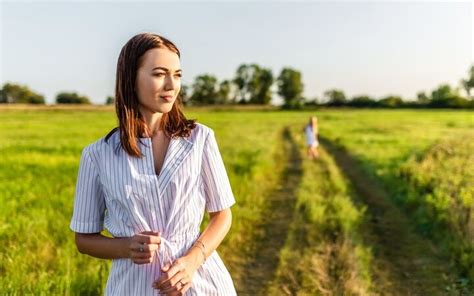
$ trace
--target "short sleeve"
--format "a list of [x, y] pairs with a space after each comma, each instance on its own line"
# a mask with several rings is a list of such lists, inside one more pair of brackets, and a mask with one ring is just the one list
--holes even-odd
[[105, 202], [101, 186], [100, 184], [98, 170], [89, 153], [89, 149], [87, 147], [83, 150], [80, 162], [78, 174], [75, 191], [73, 215], [71, 220], [70, 227], [74, 232], [83, 233], [96, 233], [103, 230], [103, 223], [105, 208]]
[[231, 207], [235, 202], [230, 183], [217, 143], [213, 132], [211, 129], [205, 141], [204, 145], [202, 163], [202, 171], [203, 184], [206, 201], [206, 210], [209, 212], [216, 212]]

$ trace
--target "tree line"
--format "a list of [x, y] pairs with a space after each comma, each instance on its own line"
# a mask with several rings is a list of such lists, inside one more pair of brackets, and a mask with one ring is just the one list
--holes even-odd
[[[417, 95], [416, 100], [406, 100], [400, 96], [391, 95], [380, 98], [376, 98], [365, 95], [361, 95], [348, 98], [341, 89], [332, 89], [325, 91], [323, 97], [310, 99], [303, 97], [304, 86], [302, 82], [302, 75], [300, 71], [287, 67], [283, 68], [276, 78], [270, 69], [254, 64], [242, 64], [237, 69], [233, 79], [219, 81], [217, 77], [211, 74], [203, 74], [196, 77], [191, 85], [182, 85], [181, 96], [183, 103], [191, 106], [237, 104], [269, 105], [275, 92], [283, 99], [283, 109], [299, 109], [312, 106], [377, 108], [474, 108], [474, 99], [471, 95], [471, 91], [474, 86], [474, 65], [468, 70], [467, 78], [460, 80], [460, 87], [453, 87], [448, 84], [443, 84], [430, 92], [420, 91]], [[0, 90], [0, 103], [45, 104], [44, 96], [30, 89], [26, 86], [7, 82]], [[91, 104], [90, 98], [74, 92], [61, 92], [56, 95], [55, 103], [60, 104]], [[108, 96], [104, 104], [114, 104], [113, 96]], [[466, 96], [461, 95], [460, 89], [465, 89]]]
[[[32, 90], [28, 86], [12, 83], [5, 83], [0, 90], [0, 103], [4, 103], [23, 104], [45, 104], [45, 100], [44, 96]], [[57, 94], [55, 102], [58, 104], [91, 104], [90, 99], [86, 96], [80, 95], [75, 92], [61, 92]]]

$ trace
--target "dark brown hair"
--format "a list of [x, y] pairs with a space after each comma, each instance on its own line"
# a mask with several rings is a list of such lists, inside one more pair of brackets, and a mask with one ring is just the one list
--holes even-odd
[[[177, 47], [169, 40], [159, 35], [152, 33], [141, 33], [131, 38], [124, 46], [121, 51], [118, 59], [116, 75], [115, 100], [115, 107], [119, 126], [111, 131], [106, 137], [105, 141], [119, 128], [121, 147], [131, 156], [142, 157], [137, 141], [149, 130], [138, 108], [139, 104], [138, 98], [135, 90], [135, 86], [137, 71], [141, 63], [143, 55], [149, 50], [155, 48], [166, 48], [175, 53], [180, 57], [180, 53]], [[167, 137], [188, 137], [196, 125], [194, 120], [190, 120], [186, 119], [182, 111], [182, 97], [180, 92], [176, 100], [173, 105], [171, 111], [162, 115], [160, 122], [160, 128]]]

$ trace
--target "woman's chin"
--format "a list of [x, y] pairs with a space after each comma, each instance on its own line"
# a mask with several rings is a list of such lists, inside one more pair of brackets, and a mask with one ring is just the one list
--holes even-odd
[[162, 113], [164, 114], [170, 112], [173, 106], [173, 104], [165, 104], [158, 106], [154, 108], [153, 109], [154, 113]]
[[171, 111], [173, 104], [166, 104], [166, 106], [161, 106], [160, 111], [157, 112], [163, 113], [167, 113]]

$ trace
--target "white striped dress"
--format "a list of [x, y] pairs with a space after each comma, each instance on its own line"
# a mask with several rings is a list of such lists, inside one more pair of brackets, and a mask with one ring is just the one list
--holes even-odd
[[[153, 263], [140, 265], [134, 264], [131, 259], [114, 259], [106, 286], [105, 295], [160, 295], [152, 287], [152, 283], [161, 276], [161, 268], [166, 262], [180, 257], [185, 254], [200, 234], [200, 227], [205, 210], [212, 212], [218, 211], [231, 207], [235, 201], [213, 130], [199, 122], [188, 138], [178, 137], [170, 140], [160, 175], [156, 175], [150, 138], [142, 138], [139, 147], [143, 154], [143, 158], [130, 157], [120, 146], [119, 131], [114, 132], [107, 142], [104, 137], [84, 148], [81, 157], [76, 187], [73, 214], [69, 227], [76, 233], [96, 233], [102, 231], [104, 227], [115, 237], [130, 237], [142, 231], [160, 231], [162, 235], [162, 243]], [[193, 276], [192, 286], [185, 295], [237, 295], [230, 274], [215, 250]]]

